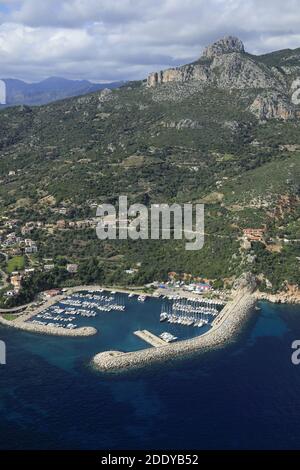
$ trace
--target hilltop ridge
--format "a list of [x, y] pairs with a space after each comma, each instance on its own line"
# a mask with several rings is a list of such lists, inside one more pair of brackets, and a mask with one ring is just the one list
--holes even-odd
[[248, 109], [261, 120], [275, 118], [287, 120], [299, 117], [299, 110], [293, 102], [292, 97], [294, 90], [294, 84], [300, 73], [300, 50], [285, 51], [281, 54], [277, 53], [267, 54], [263, 56], [256, 56], [246, 53], [243, 42], [239, 39], [232, 36], [227, 36], [205, 48], [202, 55], [196, 62], [178, 67], [151, 73], [147, 79], [147, 87], [156, 87], [160, 85], [190, 83], [203, 91], [208, 87], [230, 90], [254, 90], [257, 94]]

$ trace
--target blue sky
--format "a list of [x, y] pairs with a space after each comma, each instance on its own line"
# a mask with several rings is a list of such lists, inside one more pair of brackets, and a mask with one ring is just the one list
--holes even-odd
[[279, 49], [300, 47], [300, 17], [299, 0], [194, 0], [0, 0], [0, 48], [1, 78], [13, 77], [33, 81], [39, 80], [54, 75], [69, 78], [83, 78], [95, 81], [109, 81], [123, 79], [143, 79], [149, 72], [193, 61], [200, 56], [204, 47], [214, 41], [228, 34], [235, 35], [244, 41], [246, 50], [253, 53], [262, 53]]

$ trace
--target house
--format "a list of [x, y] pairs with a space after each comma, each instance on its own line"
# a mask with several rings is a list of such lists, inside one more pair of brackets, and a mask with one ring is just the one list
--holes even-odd
[[13, 287], [14, 287], [14, 291], [17, 292], [19, 292], [21, 288], [22, 278], [23, 277], [19, 274], [18, 274], [11, 276], [10, 281], [10, 282]]
[[65, 220], [63, 219], [59, 220], [58, 220], [56, 224], [56, 227], [61, 230], [67, 229], [66, 228], [67, 224]]
[[68, 264], [67, 266], [67, 270], [68, 272], [74, 274], [72, 273], [77, 273], [78, 269], [78, 265], [76, 264]]
[[44, 267], [44, 271], [47, 271], [48, 272], [54, 269], [55, 267], [55, 265], [53, 264], [45, 264]]
[[243, 229], [243, 233], [245, 238], [250, 241], [263, 241], [265, 232], [266, 232], [266, 228], [259, 228], [261, 229], [253, 228], [246, 228], [248, 229]]
[[26, 239], [24, 240], [25, 246], [30, 247], [35, 245], [36, 244], [35, 241], [34, 241], [30, 239]]
[[38, 252], [38, 249], [36, 245], [33, 245], [25, 247], [25, 253], [28, 254], [33, 254]]
[[35, 268], [26, 268], [24, 272], [26, 273], [24, 274], [31, 274], [35, 272]]
[[52, 298], [56, 296], [61, 294], [61, 289], [52, 289], [47, 291], [46, 291], [43, 293], [44, 297], [48, 298]]
[[131, 275], [136, 274], [134, 273], [138, 272], [138, 270], [133, 268], [129, 269], [126, 269], [125, 272], [126, 274]]
[[196, 284], [195, 288], [195, 292], [200, 293], [207, 292], [211, 290], [212, 288], [212, 286], [206, 283], [200, 283]]
[[33, 230], [35, 228], [31, 225], [26, 225], [21, 228], [21, 232], [23, 236], [30, 234]]
[[168, 272], [168, 277], [170, 280], [174, 280], [177, 276], [177, 273], [175, 272]]

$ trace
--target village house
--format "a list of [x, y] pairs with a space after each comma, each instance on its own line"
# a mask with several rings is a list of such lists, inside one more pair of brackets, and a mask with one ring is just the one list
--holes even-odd
[[25, 246], [30, 247], [36, 244], [32, 239], [26, 239], [24, 240]]
[[38, 252], [38, 249], [34, 242], [33, 244], [29, 245], [31, 246], [26, 246], [25, 249], [25, 253], [28, 254], [33, 254]]
[[56, 224], [56, 227], [61, 230], [62, 230], [66, 229], [67, 225], [67, 222], [63, 219], [59, 220], [58, 220]]
[[48, 299], [49, 299], [61, 294], [61, 289], [50, 289], [52, 290], [45, 291], [43, 294], [44, 297]]
[[48, 272], [54, 269], [55, 267], [55, 265], [53, 264], [45, 264], [43, 268], [44, 268], [44, 271]]
[[15, 219], [10, 219], [12, 220], [8, 220], [4, 223], [4, 227], [11, 229], [13, 229], [17, 227], [18, 227], [19, 223], [19, 220]]
[[30, 234], [34, 229], [34, 226], [32, 225], [26, 224], [25, 226], [21, 227], [21, 232], [23, 236]]
[[171, 280], [175, 280], [177, 276], [177, 273], [175, 272], [168, 272], [168, 278]]
[[31, 274], [33, 274], [35, 272], [35, 268], [26, 268], [24, 272], [26, 275]]
[[12, 275], [10, 279], [10, 282], [13, 287], [15, 292], [19, 292], [21, 288], [22, 279], [22, 275], [21, 275], [17, 273], [13, 275]]
[[21, 242], [22, 240], [21, 238], [16, 236], [15, 232], [11, 232], [13, 233], [8, 234], [2, 244], [3, 247], [7, 247], [15, 245]]
[[136, 274], [134, 273], [138, 272], [138, 269], [132, 268], [128, 269], [126, 269], [125, 272], [126, 274], [131, 275]]
[[264, 235], [266, 231], [266, 228], [259, 228], [261, 229], [253, 228], [246, 228], [248, 229], [243, 229], [243, 234], [246, 239], [250, 241], [264, 241]]

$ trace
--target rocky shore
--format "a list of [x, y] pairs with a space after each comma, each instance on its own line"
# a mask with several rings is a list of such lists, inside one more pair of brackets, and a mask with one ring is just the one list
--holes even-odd
[[122, 371], [144, 367], [150, 364], [155, 364], [179, 358], [186, 357], [220, 347], [233, 341], [251, 319], [255, 311], [256, 298], [253, 292], [253, 287], [241, 287], [236, 293], [233, 300], [226, 305], [222, 312], [213, 324], [211, 330], [199, 337], [170, 344], [155, 348], [149, 348], [138, 351], [125, 353], [118, 351], [107, 351], [96, 355], [92, 361], [92, 366], [100, 371]]
[[263, 300], [268, 301], [272, 303], [285, 304], [300, 304], [300, 290], [294, 290], [292, 291], [282, 292], [275, 294], [271, 294], [263, 292], [258, 292], [257, 291], [256, 296], [258, 300]]

